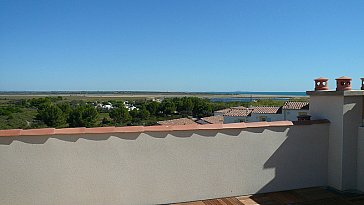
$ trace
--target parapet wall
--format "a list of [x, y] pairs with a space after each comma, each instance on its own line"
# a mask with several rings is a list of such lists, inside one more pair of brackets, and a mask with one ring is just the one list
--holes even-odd
[[359, 190], [363, 192], [364, 192], [364, 127], [359, 127], [358, 136], [358, 153], [357, 157], [358, 161], [357, 165], [358, 171], [357, 170], [358, 175], [357, 177], [358, 181], [357, 185]]
[[54, 134], [48, 134], [49, 130], [40, 135], [33, 135], [35, 131], [19, 131], [17, 136], [0, 137], [0, 204], [145, 204], [161, 204], [266, 192], [327, 185], [328, 137], [329, 123], [318, 124], [296, 125], [285, 122], [275, 122], [264, 126], [254, 126], [250, 123], [229, 124], [219, 128], [207, 127], [190, 128], [181, 126], [177, 127], [133, 128], [143, 130], [138, 131], [127, 128], [118, 132], [113, 128], [108, 128], [89, 130], [80, 127], [82, 134], [77, 134], [77, 130], [53, 130]]

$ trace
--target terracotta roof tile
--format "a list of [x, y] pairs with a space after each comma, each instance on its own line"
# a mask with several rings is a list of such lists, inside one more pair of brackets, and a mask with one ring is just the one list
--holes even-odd
[[[289, 121], [277, 121], [275, 122], [256, 122], [242, 123], [220, 124], [205, 124], [201, 125], [196, 123], [187, 125], [166, 125], [146, 126], [142, 126], [110, 127], [102, 127], [86, 128], [82, 127], [76, 128], [63, 128], [59, 129], [51, 128], [33, 129], [25, 130], [21, 129], [7, 130], [0, 130], [0, 137], [32, 136], [60, 135], [81, 134], [95, 134], [118, 133], [130, 133], [153, 132], [170, 132], [174, 131], [197, 130], [209, 130], [232, 129], [257, 128], [259, 127], [282, 126], [291, 126], [294, 124]], [[320, 123], [330, 123], [326, 120], [318, 120], [318, 122], [311, 120], [308, 125]], [[301, 125], [307, 125], [305, 124], [298, 124]]]
[[286, 102], [285, 103], [283, 107], [283, 109], [287, 109], [300, 110], [308, 110], [309, 108], [309, 102], [288, 102], [290, 101]]
[[242, 122], [238, 123], [233, 123], [223, 124], [223, 128], [226, 129], [242, 129], [247, 128], [246, 123]]
[[269, 107], [263, 106], [261, 107], [253, 107], [252, 113], [261, 114], [275, 114], [280, 112], [281, 111], [281, 107]]
[[157, 123], [160, 125], [190, 125], [197, 124], [196, 122], [191, 119], [187, 118], [180, 118], [178, 119], [174, 119], [170, 120], [160, 121]]
[[223, 124], [224, 119], [223, 116], [212, 116], [208, 117], [205, 117], [201, 119], [211, 124]]
[[3, 137], [13, 136], [17, 136], [21, 135], [21, 133], [22, 129], [10, 129], [8, 130], [0, 130], [0, 136]]
[[229, 112], [233, 109], [229, 108], [224, 109], [215, 111], [216, 112], [223, 113], [224, 114]]
[[45, 135], [53, 135], [55, 132], [55, 128], [43, 128], [39, 129], [35, 129], [21, 130], [21, 134], [19, 135], [28, 136]]
[[251, 114], [252, 110], [253, 109], [231, 109], [231, 110], [223, 115], [223, 116], [227, 116], [242, 117], [249, 116]]
[[198, 125], [199, 130], [218, 130], [223, 129], [223, 124], [206, 124], [202, 125]]
[[84, 127], [79, 127], [75, 128], [66, 128], [56, 129], [55, 132], [56, 135], [69, 134], [77, 134], [86, 133], [86, 128]]
[[248, 109], [246, 107], [242, 106], [239, 106], [235, 107], [230, 107], [233, 109]]

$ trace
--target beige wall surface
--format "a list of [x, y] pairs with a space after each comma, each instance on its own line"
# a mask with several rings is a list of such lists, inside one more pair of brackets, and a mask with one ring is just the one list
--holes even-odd
[[360, 127], [362, 123], [362, 112], [363, 114], [362, 107], [363, 103], [362, 102], [362, 96], [346, 96], [344, 100], [343, 117], [344, 115], [343, 122], [344, 127], [343, 142], [343, 190], [351, 190], [357, 188], [357, 150], [356, 150], [358, 139], [358, 127]]
[[317, 95], [319, 96], [312, 95], [314, 96], [310, 96], [310, 114], [312, 117], [312, 119], [326, 119], [330, 120], [329, 141], [328, 179], [328, 185], [334, 188], [339, 190], [343, 190], [343, 152], [344, 142], [343, 138], [344, 132], [344, 125], [343, 121], [344, 117], [344, 96], [325, 96]]
[[328, 142], [329, 124], [317, 124], [300, 126], [239, 129], [228, 129], [216, 131], [182, 131], [117, 134], [92, 134], [61, 136], [40, 136], [0, 137], [0, 205], [33, 204], [96, 204], [159, 204], [222, 197], [316, 186], [327, 186]]
[[364, 192], [364, 127], [360, 127], [359, 129], [358, 140], [358, 146], [357, 169], [357, 180], [358, 178], [357, 186], [360, 191]]

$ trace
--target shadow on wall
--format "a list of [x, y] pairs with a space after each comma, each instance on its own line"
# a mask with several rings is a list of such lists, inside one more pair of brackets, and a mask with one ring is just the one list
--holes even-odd
[[272, 180], [259, 190], [258, 193], [263, 193], [281, 191], [302, 188], [322, 186], [327, 186], [327, 166], [328, 144], [328, 125], [320, 125], [316, 127], [313, 127], [309, 125], [303, 125], [301, 126], [292, 126], [288, 131], [286, 139], [274, 153], [265, 163], [263, 169], [275, 169], [275, 178]]
[[80, 139], [95, 141], [102, 141], [107, 140], [111, 137], [116, 137], [123, 140], [135, 140], [139, 137], [140, 133], [127, 133], [119, 134], [121, 133], [117, 133], [115, 134], [93, 134], [71, 135], [57, 135], [35, 136], [29, 136], [7, 137], [0, 137], [0, 145], [9, 145], [15, 141], [17, 141], [29, 144], [42, 144], [46, 143], [48, 139], [52, 138], [64, 141], [71, 142], [76, 142]]
[[[53, 138], [64, 141], [71, 142], [76, 142], [80, 139], [90, 140], [95, 141], [100, 141], [107, 140], [111, 137], [116, 137], [122, 140], [135, 140], [143, 133], [110, 133], [104, 134], [91, 134], [71, 135], [73, 134], [67, 135], [56, 135], [34, 136], [29, 136], [7, 137], [0, 137], [0, 145], [9, 145], [15, 141], [31, 144], [42, 144], [46, 143], [49, 138]], [[157, 138], [159, 139], [166, 138], [167, 136], [171, 137], [184, 138], [188, 138], [193, 136], [193, 135], [205, 137], [216, 137], [217, 133], [222, 133], [226, 135], [235, 137], [239, 136], [243, 129], [226, 129], [224, 130], [202, 130], [180, 131], [173, 131], [173, 133], [169, 132], [144, 132], [149, 137]], [[264, 130], [264, 128], [249, 128], [244, 130], [251, 132], [258, 133], [262, 133]]]

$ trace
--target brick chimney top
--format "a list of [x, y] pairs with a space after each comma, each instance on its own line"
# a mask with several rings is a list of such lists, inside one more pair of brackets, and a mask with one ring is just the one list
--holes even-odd
[[344, 76], [341, 77], [336, 79], [337, 83], [337, 87], [336, 89], [337, 91], [352, 90], [351, 83], [351, 81], [352, 79], [348, 77]]
[[335, 79], [338, 80], [352, 80], [352, 78], [346, 76], [342, 76], [342, 77]]
[[327, 78], [319, 77], [321, 78], [314, 79], [315, 83], [315, 91], [323, 90], [327, 90], [329, 89], [328, 86], [328, 80]]

